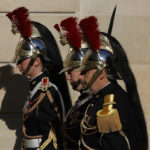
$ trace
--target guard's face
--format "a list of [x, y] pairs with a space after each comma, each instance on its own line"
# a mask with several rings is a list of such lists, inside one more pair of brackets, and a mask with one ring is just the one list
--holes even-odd
[[90, 69], [92, 70], [88, 70], [85, 74], [84, 79], [86, 84], [88, 84], [90, 81], [92, 77], [96, 70], [97, 69]]
[[[92, 70], [88, 70], [84, 72], [84, 71], [81, 73], [80, 78], [82, 80], [81, 83], [82, 83], [85, 89], [92, 78], [94, 74], [96, 71], [96, 69], [90, 69]], [[92, 85], [89, 90], [90, 90], [90, 94], [93, 94], [93, 92], [92, 92], [95, 87], [94, 88], [95, 84], [93, 84], [97, 81], [95, 81]]]
[[71, 84], [73, 89], [79, 91], [81, 90], [83, 86], [82, 85], [80, 79], [79, 81], [80, 71], [77, 69], [79, 68], [74, 68], [76, 69], [73, 69], [67, 72], [67, 79], [70, 83]]
[[18, 61], [17, 66], [22, 74], [25, 74], [25, 72], [30, 62], [31, 58], [26, 58], [26, 59]]

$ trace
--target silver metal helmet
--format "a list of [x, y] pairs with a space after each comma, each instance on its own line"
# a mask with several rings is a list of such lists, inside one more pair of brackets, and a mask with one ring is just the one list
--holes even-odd
[[104, 66], [105, 68], [107, 63], [106, 62], [108, 61], [108, 57], [110, 59], [112, 59], [113, 55], [113, 51], [111, 46], [107, 37], [103, 35], [102, 34], [100, 38], [101, 42], [101, 46], [99, 50], [95, 51], [94, 51], [91, 49], [89, 49], [87, 53], [84, 57], [83, 62], [82, 60], [82, 64], [80, 68], [81, 71], [86, 70], [88, 70], [98, 68], [104, 69]]
[[14, 58], [13, 58], [12, 62], [14, 63], [18, 63], [20, 61], [30, 57], [33, 59], [37, 57], [38, 56], [42, 57], [44, 60], [48, 62], [49, 61], [50, 61], [48, 57], [47, 56], [46, 51], [46, 47], [43, 41], [38, 38], [31, 38], [31, 40], [27, 41], [28, 40], [21, 39], [17, 45]]
[[43, 25], [41, 24], [37, 25], [37, 23], [29, 20], [29, 12], [27, 8], [23, 7], [19, 7], [13, 11], [6, 14], [6, 15], [10, 20], [12, 23], [12, 31], [14, 34], [19, 33], [20, 33], [21, 36], [16, 48], [15, 55], [12, 61], [13, 62], [17, 62], [26, 58], [31, 57], [31, 59], [36, 57], [38, 56], [42, 56], [45, 61], [49, 61], [49, 60], [46, 55], [47, 45], [46, 46], [47, 41], [46, 38], [42, 38], [45, 36], [46, 36], [47, 28]]
[[87, 43], [82, 41], [80, 50], [79, 51], [75, 51], [72, 47], [69, 48], [69, 52], [65, 58], [63, 64], [64, 64], [64, 68], [58, 73], [60, 74], [67, 71], [80, 67], [84, 56], [86, 52], [88, 49], [88, 45]]
[[62, 33], [60, 29], [58, 24], [55, 24], [54, 26], [56, 30], [57, 30], [60, 35], [60, 42], [63, 46], [67, 44], [70, 46], [69, 51], [67, 55], [64, 60], [63, 65], [64, 63], [64, 68], [59, 72], [60, 74], [73, 69], [77, 68], [81, 66], [81, 63], [83, 59], [83, 57], [89, 47], [88, 43], [83, 40], [82, 37], [78, 24], [77, 19], [76, 17], [70, 17], [63, 20], [62, 20], [60, 24], [64, 33]]
[[99, 50], [96, 51], [90, 50], [86, 53], [82, 62], [80, 69], [81, 73], [83, 74], [87, 71], [92, 69], [96, 69], [96, 71], [88, 84], [88, 89], [92, 85], [98, 76], [99, 76], [103, 69], [106, 69], [107, 74], [108, 78], [114, 80], [119, 77], [118, 76], [117, 73], [113, 67], [113, 50], [110, 43], [108, 38], [105, 35], [101, 34], [100, 38], [101, 42], [101, 46]]

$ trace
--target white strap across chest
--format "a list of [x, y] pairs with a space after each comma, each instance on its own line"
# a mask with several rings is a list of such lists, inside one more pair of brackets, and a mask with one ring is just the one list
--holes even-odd
[[[54, 84], [50, 82], [50, 86], [53, 86], [58, 93], [60, 100], [62, 108], [63, 114], [63, 121], [65, 117], [65, 109], [63, 99], [61, 94], [59, 90], [55, 85], [56, 84]], [[29, 98], [26, 102], [24, 107], [27, 107], [29, 102], [33, 97], [38, 90], [38, 88], [39, 90], [42, 83], [42, 81], [40, 81], [31, 92], [31, 94]]]
[[38, 90], [41, 85], [41, 80], [35, 87], [32, 91], [30, 97], [31, 100], [34, 95]]

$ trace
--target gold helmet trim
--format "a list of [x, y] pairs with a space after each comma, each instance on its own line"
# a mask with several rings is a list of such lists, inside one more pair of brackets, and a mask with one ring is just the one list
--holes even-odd
[[[36, 53], [32, 51], [30, 51], [30, 52], [19, 48], [21, 43], [24, 41], [23, 37], [20, 37], [20, 38], [15, 51], [15, 55], [11, 61], [11, 63], [16, 63], [18, 59], [22, 56], [25, 56], [30, 57], [34, 54]], [[30, 25], [32, 26], [32, 33], [31, 38], [37, 38], [41, 37], [41, 35], [37, 28], [36, 28], [34, 24]], [[15, 25], [13, 23], [12, 25], [12, 30], [13, 34], [19, 33], [18, 32], [18, 31]]]

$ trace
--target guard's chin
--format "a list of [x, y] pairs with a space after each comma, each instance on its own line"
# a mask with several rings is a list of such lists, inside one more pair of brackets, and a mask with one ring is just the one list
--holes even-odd
[[78, 89], [79, 83], [76, 83], [72, 84], [72, 89], [78, 91]]

